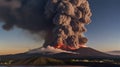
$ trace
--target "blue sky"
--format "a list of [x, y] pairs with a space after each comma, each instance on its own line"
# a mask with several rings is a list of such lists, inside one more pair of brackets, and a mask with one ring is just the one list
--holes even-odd
[[[88, 46], [101, 51], [105, 51], [120, 50], [120, 29], [119, 31], [120, 27], [120, 0], [89, 0], [92, 13], [93, 14], [91, 18], [92, 20], [91, 24], [90, 24], [86, 26], [88, 30], [85, 34], [89, 39]], [[42, 44], [42, 40], [38, 41], [39, 40], [34, 40], [34, 36], [32, 36], [26, 32], [21, 29], [15, 28], [10, 31], [6, 31], [4, 30], [0, 27], [0, 53], [3, 54], [19, 52], [27, 51], [29, 49], [40, 47]], [[2, 24], [0, 24], [1, 27]]]
[[91, 20], [92, 18], [92, 22], [91, 24], [87, 26], [88, 30], [87, 34], [86, 32], [86, 37], [87, 35], [89, 39], [88, 46], [93, 47], [100, 50], [104, 51], [115, 50], [119, 50], [120, 48], [120, 29], [119, 31], [120, 27], [120, 7], [119, 9], [120, 3], [119, 5], [120, 1], [120, 0], [89, 0], [92, 13], [93, 14]]

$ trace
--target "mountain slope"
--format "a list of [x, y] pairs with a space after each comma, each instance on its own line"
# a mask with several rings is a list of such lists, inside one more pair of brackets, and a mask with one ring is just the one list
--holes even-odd
[[67, 59], [72, 58], [70, 59], [75, 58], [90, 58], [88, 57], [95, 58], [111, 58], [116, 57], [116, 56], [104, 53], [96, 50], [89, 47], [84, 47], [86, 48], [80, 48], [76, 50], [73, 50], [69, 52], [54, 53], [48, 53], [50, 52], [44, 53], [43, 53], [36, 51], [34, 51], [38, 53], [26, 53], [28, 52], [25, 53], [12, 55], [8, 55], [0, 56], [0, 60], [6, 60], [3, 58], [10, 59], [23, 59], [27, 58], [40, 57], [56, 58], [59, 59], [65, 59], [66, 58]]
[[110, 57], [112, 55], [108, 54], [107, 54], [103, 52], [101, 52], [89, 47], [85, 47], [87, 48], [80, 48], [76, 50], [71, 50], [74, 52], [75, 52], [79, 53], [80, 56], [87, 56], [100, 57]]
[[80, 48], [75, 50], [67, 51], [59, 49], [57, 49], [52, 47], [49, 47], [45, 48], [44, 49], [42, 48], [36, 49], [35, 51], [35, 49], [31, 51], [29, 51], [26, 53], [33, 54], [37, 53], [40, 54], [44, 54], [46, 56], [58, 58], [76, 58], [79, 57], [77, 58], [84, 57], [111, 57], [112, 55], [104, 53], [105, 52], [101, 52], [92, 48], [88, 47]]

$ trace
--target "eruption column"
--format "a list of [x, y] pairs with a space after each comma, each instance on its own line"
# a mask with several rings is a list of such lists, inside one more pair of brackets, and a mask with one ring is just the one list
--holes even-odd
[[55, 47], [58, 48], [64, 49], [66, 50], [70, 50], [77, 49], [81, 47], [85, 47], [85, 43], [87, 42], [87, 38], [83, 35], [86, 30], [85, 25], [88, 24], [89, 24], [90, 20], [91, 12], [89, 8], [89, 5], [87, 0], [49, 0], [46, 7], [47, 8], [46, 13], [46, 14], [48, 17], [52, 15], [50, 14], [53, 14], [53, 23], [55, 26], [54, 30], [53, 31], [54, 41], [53, 39], [54, 43], [53, 41]]

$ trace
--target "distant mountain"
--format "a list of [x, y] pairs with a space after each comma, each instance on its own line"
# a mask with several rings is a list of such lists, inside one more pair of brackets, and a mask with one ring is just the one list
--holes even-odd
[[120, 55], [120, 50], [113, 50], [115, 51], [110, 51], [106, 52], [106, 53], [114, 55]]

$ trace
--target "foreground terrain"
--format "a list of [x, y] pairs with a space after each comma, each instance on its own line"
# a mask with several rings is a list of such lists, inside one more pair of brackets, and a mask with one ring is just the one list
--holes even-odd
[[24, 53], [12, 55], [1, 55], [0, 58], [0, 65], [38, 65], [36, 66], [41, 65], [76, 65], [89, 66], [106, 67], [110, 66], [108, 67], [120, 67], [120, 56], [116, 56], [107, 54], [102, 52], [100, 52], [91, 48], [81, 48], [77, 50], [72, 51], [75, 52], [79, 53], [80, 54], [64, 53], [65, 52], [53, 54], [46, 53], [42, 54], [44, 53]]

